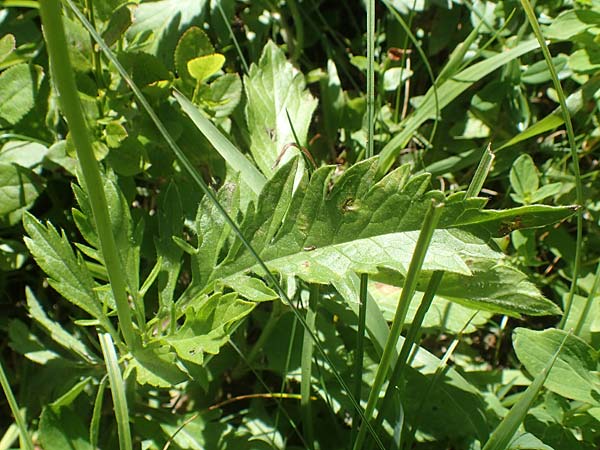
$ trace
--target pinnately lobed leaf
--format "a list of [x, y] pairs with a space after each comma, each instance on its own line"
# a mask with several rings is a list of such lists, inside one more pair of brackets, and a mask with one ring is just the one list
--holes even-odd
[[[401, 277], [405, 274], [423, 218], [432, 199], [444, 201], [444, 193], [428, 190], [429, 174], [410, 176], [408, 166], [400, 167], [376, 183], [377, 159], [357, 163], [333, 181], [333, 167], [321, 167], [309, 178], [305, 175], [293, 191], [298, 161], [294, 159], [278, 171], [261, 192], [256, 207], [250, 205], [241, 224], [242, 231], [271, 270], [286, 276], [297, 276], [308, 282], [325, 284], [342, 282], [350, 273], [384, 274], [389, 268]], [[503, 262], [502, 254], [492, 249], [487, 242], [473, 233], [488, 235], [498, 233], [498, 221], [518, 220], [516, 225], [546, 223], [569, 216], [572, 212], [567, 208], [516, 209], [499, 212], [481, 210], [485, 199], [448, 198], [441, 221], [441, 229], [436, 230], [426, 259], [420, 285], [424, 285], [432, 271], [441, 270], [449, 272], [438, 292], [449, 298], [472, 307], [515, 315], [522, 313], [535, 315], [556, 314], [561, 310], [544, 298], [522, 273]], [[194, 282], [196, 289], [218, 280], [234, 280], [251, 272], [260, 272], [253, 258], [237, 240], [232, 240], [227, 249], [224, 229], [212, 230], [209, 224], [218, 219], [205, 201], [201, 206], [196, 231], [203, 238], [197, 253], [192, 256], [197, 272]], [[228, 255], [219, 261], [218, 256], [225, 247]]]

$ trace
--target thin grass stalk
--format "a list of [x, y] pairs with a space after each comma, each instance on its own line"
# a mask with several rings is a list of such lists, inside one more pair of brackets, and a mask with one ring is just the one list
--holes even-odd
[[249, 70], [249, 67], [244, 56], [238, 41], [232, 29], [228, 19], [222, 6], [220, 1], [216, 3], [219, 10], [224, 23], [229, 31], [230, 35], [242, 64], [245, 73], [248, 74]]
[[594, 280], [592, 287], [588, 296], [583, 310], [574, 329], [573, 333], [575, 336], [579, 336], [582, 330], [584, 324], [588, 316], [597, 293], [600, 286], [600, 261], [597, 266], [596, 272]]
[[114, 412], [116, 418], [120, 450], [133, 450], [129, 420], [129, 413], [128, 406], [125, 394], [125, 386], [119, 366], [115, 348], [109, 333], [100, 333], [99, 338], [106, 366], [113, 402]]
[[471, 181], [468, 188], [465, 196], [467, 199], [472, 197], [476, 197], [480, 192], [491, 169], [495, 156], [491, 149], [491, 144], [488, 145], [483, 154], [479, 164]]
[[[364, 346], [366, 326], [366, 319], [368, 296], [368, 274], [361, 274], [360, 280], [359, 297], [359, 305], [358, 326], [356, 344], [354, 352], [354, 379], [355, 383], [354, 388], [354, 396], [359, 402], [362, 396], [362, 379], [364, 359]], [[355, 412], [352, 423], [351, 442], [353, 442], [358, 432], [358, 428], [360, 421], [359, 415]]]
[[412, 349], [420, 333], [425, 316], [431, 305], [443, 277], [444, 271], [435, 271], [430, 280], [424, 294], [416, 314], [408, 331], [395, 365], [383, 400], [380, 407], [375, 424], [375, 429], [379, 429], [379, 427], [383, 422], [386, 411], [389, 407], [393, 398], [394, 392], [402, 378]]
[[367, 100], [367, 142], [366, 157], [371, 158], [374, 154], [374, 123], [375, 91], [374, 59], [375, 35], [375, 0], [367, 0]]
[[367, 418], [367, 422], [362, 422], [356, 439], [353, 446], [354, 450], [358, 450], [363, 448], [367, 428], [371, 425], [370, 422], [378, 400], [380, 391], [385, 381], [392, 364], [394, 351], [407, 315], [409, 305], [415, 291], [421, 269], [434, 232], [442, 212], [443, 204], [432, 203], [426, 216], [414, 250], [394, 317], [390, 331], [370, 392], [364, 414]]
[[61, 8], [58, 0], [44, 0], [41, 4], [40, 12], [55, 85], [59, 95], [61, 108], [69, 126], [70, 132], [75, 146], [84, 184], [88, 194], [102, 254], [115, 300], [119, 323], [125, 342], [131, 351], [139, 344], [133, 327], [127, 293], [127, 282], [111, 227], [110, 218], [99, 167], [94, 155], [90, 138], [83, 113], [69, 57], [68, 47], [61, 15]]
[[564, 328], [570, 314], [577, 285], [581, 262], [582, 241], [583, 235], [583, 212], [584, 200], [582, 183], [576, 142], [572, 123], [569, 111], [567, 107], [566, 98], [560, 82], [549, 50], [531, 4], [529, 0], [520, 0], [528, 20], [539, 43], [554, 85], [559, 101], [566, 128], [575, 178], [576, 196], [576, 202], [578, 207], [577, 216], [576, 245], [571, 284], [565, 307], [565, 311], [559, 325], [560, 328]]
[[21, 413], [5, 372], [3, 363], [0, 359], [0, 383], [18, 428], [22, 445], [24, 446], [25, 450], [34, 450], [33, 443], [27, 429], [26, 423]]
[[[314, 432], [313, 419], [311, 411], [311, 401], [310, 397], [312, 380], [312, 363], [314, 344], [306, 328], [304, 333], [301, 357], [301, 406], [303, 418], [303, 427], [305, 439], [308, 444], [308, 449], [314, 449]], [[310, 285], [310, 295], [309, 304], [306, 313], [306, 321], [309, 326], [311, 331], [316, 332], [315, 321], [316, 323], [316, 309], [318, 304], [319, 288], [317, 284]]]
[[100, 424], [102, 413], [104, 394], [108, 381], [108, 376], [104, 376], [99, 384], [98, 389], [94, 403], [92, 417], [90, 421], [89, 436], [91, 447], [94, 449], [98, 448], [98, 442], [99, 436]]
[[[174, 140], [154, 111], [139, 88], [125, 70], [116, 57], [95, 29], [89, 23], [86, 18], [71, 0], [64, 0], [86, 29], [92, 36], [124, 80], [130, 87], [139, 103], [147, 113], [180, 163], [184, 172], [188, 174], [196, 185], [206, 196], [255, 260], [275, 289], [278, 295], [286, 305], [290, 307], [293, 313], [304, 329], [309, 328], [305, 319], [286, 294], [278, 280], [268, 268], [251, 244], [247, 241], [236, 223], [219, 202], [214, 193], [207, 185], [184, 153]], [[314, 333], [309, 331], [317, 349], [327, 364], [333, 368], [333, 374], [340, 386], [347, 393], [348, 398], [354, 409], [360, 411], [361, 418], [364, 422], [364, 415], [360, 406], [352, 394], [350, 388], [332, 362]], [[374, 431], [371, 425], [367, 420], [367, 429], [379, 448], [385, 450], [379, 437]]]

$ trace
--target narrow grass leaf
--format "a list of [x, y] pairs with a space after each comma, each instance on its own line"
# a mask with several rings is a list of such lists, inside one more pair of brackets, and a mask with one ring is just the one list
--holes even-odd
[[173, 91], [173, 95], [179, 103], [184, 111], [190, 118], [201, 132], [215, 148], [224, 159], [235, 171], [239, 172], [241, 177], [256, 194], [259, 194], [265, 183], [266, 179], [246, 157], [200, 112], [194, 104], [177, 91]]
[[133, 450], [132, 443], [130, 426], [129, 421], [129, 411], [125, 391], [125, 384], [119, 366], [116, 351], [110, 335], [102, 332], [99, 336], [100, 343], [105, 362], [112, 395], [114, 411], [117, 424], [120, 450]]

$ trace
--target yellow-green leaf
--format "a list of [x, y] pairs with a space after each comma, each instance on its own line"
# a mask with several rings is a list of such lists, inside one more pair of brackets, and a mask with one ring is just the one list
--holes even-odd
[[189, 73], [191, 74], [193, 78], [200, 82], [205, 80], [219, 71], [225, 63], [225, 57], [221, 54], [215, 53], [209, 55], [201, 56], [190, 60], [187, 65]]

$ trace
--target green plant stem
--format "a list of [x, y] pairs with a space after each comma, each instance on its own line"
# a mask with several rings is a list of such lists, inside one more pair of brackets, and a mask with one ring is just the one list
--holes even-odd
[[[426, 216], [414, 250], [390, 330], [368, 399], [364, 415], [370, 421], [376, 406], [379, 394], [391, 366], [394, 352], [404, 324], [410, 303], [414, 294], [422, 266], [435, 229], [441, 215], [443, 204], [432, 203]], [[363, 422], [360, 427], [357, 438], [354, 442], [354, 450], [362, 449], [366, 435], [367, 425]]]
[[[219, 202], [214, 193], [206, 184], [189, 159], [175, 141], [156, 114], [141, 91], [97, 32], [89, 23], [86, 18], [71, 0], [64, 0], [104, 52], [106, 56], [115, 67], [124, 80], [130, 87], [140, 105], [145, 110], [172, 151], [181, 165], [183, 171], [187, 173], [195, 184], [206, 196], [208, 200], [212, 203], [236, 236], [237, 236], [264, 273], [266, 278], [271, 282], [279, 296], [286, 305], [290, 307], [293, 313], [305, 330], [309, 327], [305, 319], [292, 302], [273, 273], [268, 268], [256, 251], [244, 236], [239, 227]], [[351, 393], [351, 390], [337, 369], [333, 371], [333, 375], [343, 390], [348, 393], [348, 398], [354, 409], [359, 411], [364, 422], [364, 415], [359, 404]], [[315, 333], [310, 331], [314, 344], [326, 363], [331, 367], [335, 367], [322, 345], [318, 340]], [[370, 423], [366, 422], [371, 436], [381, 450], [385, 450], [378, 435], [374, 431]]]
[[[368, 296], [368, 274], [361, 274], [360, 280], [359, 299], [359, 305], [358, 326], [356, 344], [354, 352], [354, 377], [355, 381], [354, 390], [354, 396], [359, 402], [362, 396], [362, 382], [364, 351], [364, 346], [366, 326], [366, 319]], [[352, 425], [351, 442], [354, 442], [360, 421], [359, 415], [355, 413], [353, 418]]]
[[22, 416], [6, 375], [2, 361], [0, 359], [0, 383], [1, 385], [16, 423], [19, 430], [22, 446], [23, 444], [26, 450], [34, 450], [34, 446], [27, 430], [27, 427], [24, 419]]
[[314, 430], [310, 395], [311, 391], [312, 377], [312, 361], [314, 348], [314, 344], [308, 331], [316, 332], [315, 321], [316, 323], [316, 309], [318, 304], [319, 288], [317, 284], [310, 285], [310, 294], [309, 305], [306, 312], [306, 319], [309, 329], [304, 329], [303, 343], [301, 357], [301, 405], [303, 416], [303, 427], [305, 440], [308, 444], [310, 449], [314, 449]]
[[444, 271], [435, 271], [430, 280], [414, 318], [404, 341], [389, 382], [385, 395], [378, 413], [375, 425], [376, 430], [380, 426], [383, 421], [386, 410], [389, 406], [393, 397], [394, 392], [402, 379], [404, 370], [407, 366], [407, 362], [414, 344], [415, 344], [421, 330], [421, 327], [426, 314], [430, 307], [443, 277]]
[[565, 306], [565, 311], [559, 325], [560, 328], [564, 328], [570, 314], [575, 293], [580, 269], [583, 232], [583, 207], [584, 203], [583, 190], [576, 142], [572, 123], [565, 96], [554, 65], [552, 61], [552, 57], [548, 48], [531, 4], [529, 0], [520, 0], [529, 22], [538, 41], [550, 72], [554, 87], [556, 89], [567, 133], [575, 179], [576, 197], [576, 202], [578, 207], [577, 216], [576, 245], [571, 284], [567, 300]]
[[374, 54], [375, 38], [375, 0], [367, 0], [367, 86], [367, 142], [366, 157], [371, 158], [374, 154], [374, 118], [375, 96]]
[[119, 450], [132, 450], [132, 446], [131, 433], [129, 423], [129, 414], [125, 391], [124, 381], [119, 367], [116, 352], [110, 334], [106, 333], [101, 333], [99, 338], [106, 366], [113, 402], [114, 411], [117, 423], [119, 442]]
[[125, 342], [130, 350], [135, 349], [138, 340], [133, 327], [127, 295], [125, 275], [112, 232], [109, 214], [100, 171], [94, 155], [90, 138], [80, 102], [71, 64], [58, 0], [43, 0], [40, 10], [55, 86], [58, 91], [62, 110], [68, 123], [71, 135], [75, 146], [84, 184], [89, 197], [101, 249], [116, 304], [119, 323]]

